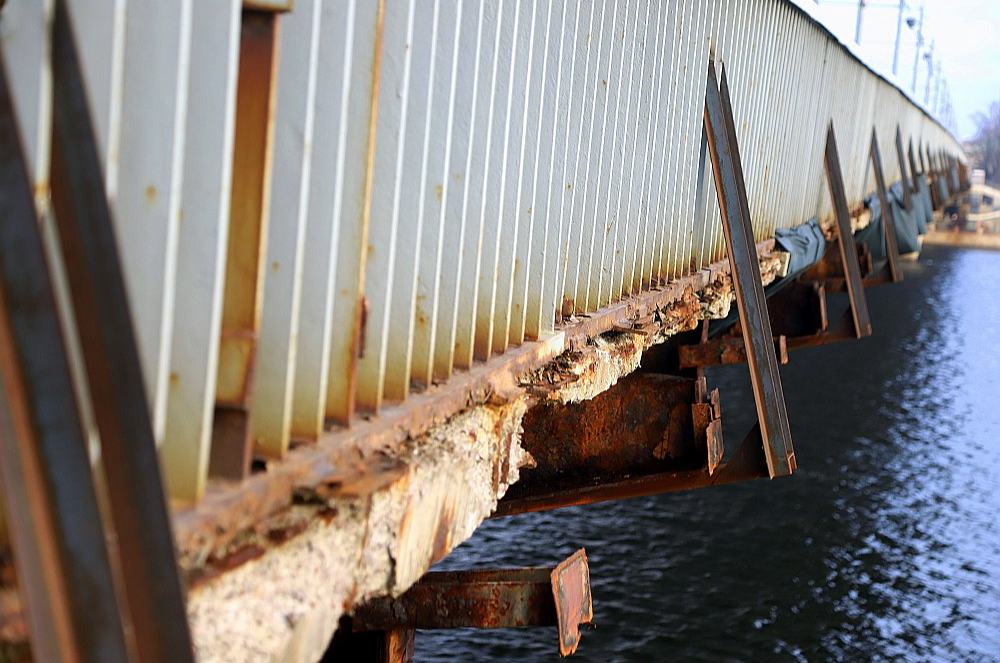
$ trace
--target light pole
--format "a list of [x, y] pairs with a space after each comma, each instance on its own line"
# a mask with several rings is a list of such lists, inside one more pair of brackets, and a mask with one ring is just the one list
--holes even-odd
[[858, 5], [855, 39], [856, 43], [860, 45], [862, 25], [863, 11], [866, 5], [866, 0], [859, 0]]
[[933, 60], [935, 45], [935, 41], [932, 39], [931, 45], [928, 53], [923, 56], [928, 61], [928, 70], [925, 93], [925, 105], [929, 103], [930, 93], [931, 79], [933, 75]]
[[924, 6], [921, 5], [920, 10], [917, 35], [917, 39], [912, 80], [911, 91], [916, 96], [916, 90], [917, 78], [919, 67], [920, 55], [923, 44], [923, 35], [922, 31], [924, 19]]
[[934, 100], [932, 105], [934, 113], [938, 114], [940, 107], [940, 96], [941, 80], [942, 76], [941, 71], [941, 64], [940, 59], [935, 64], [935, 73], [936, 77], [934, 89]]
[[906, 0], [900, 0], [897, 22], [897, 28], [893, 60], [892, 71], [894, 76], [898, 74], [898, 63], [903, 21], [903, 17], [906, 5]]

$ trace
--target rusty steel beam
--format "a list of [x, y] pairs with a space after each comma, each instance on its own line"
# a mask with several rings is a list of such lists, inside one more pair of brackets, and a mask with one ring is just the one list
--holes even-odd
[[666, 467], [698, 468], [704, 465], [705, 454], [696, 447], [692, 406], [708, 397], [695, 379], [662, 374], [639, 372], [624, 377], [611, 389], [581, 402], [556, 405], [542, 404], [529, 409], [523, 421], [522, 447], [535, 459], [535, 468], [522, 472], [521, 479], [509, 489], [508, 495], [522, 495], [544, 490], [564, 482], [597, 481], [631, 473], [661, 471]]
[[713, 474], [709, 474], [708, 468], [655, 472], [646, 474], [630, 475], [604, 481], [581, 481], [571, 485], [563, 485], [530, 495], [513, 495], [500, 501], [492, 517], [498, 517], [607, 501], [611, 501], [728, 484], [769, 477], [769, 466], [762, 450], [763, 442], [758, 422], [730, 458], [719, 465]]
[[748, 363], [769, 471], [772, 477], [791, 474], [795, 467], [795, 458], [769, 321], [766, 314], [766, 302], [757, 261], [753, 248], [753, 233], [725, 68], [721, 73], [721, 83], [717, 81], [714, 62], [710, 62], [703, 121], [712, 163], [728, 254], [732, 267], [733, 282], [748, 358]]
[[[679, 363], [680, 369], [747, 363], [747, 354], [745, 340], [740, 336], [725, 336], [696, 344], [678, 346]], [[780, 364], [784, 365], [788, 363], [786, 336], [781, 333], [774, 337], [775, 352]]]
[[912, 211], [914, 207], [912, 195], [913, 187], [913, 182], [907, 172], [907, 163], [904, 153], [901, 132], [897, 123], [895, 138], [895, 145], [898, 162], [900, 169], [902, 186], [904, 197], [904, 203], [907, 210]]
[[908, 144], [908, 159], [910, 167], [910, 170], [912, 177], [913, 192], [919, 193], [918, 178], [924, 176], [922, 172], [918, 170], [917, 163], [915, 158], [912, 137], [911, 137]]
[[521, 479], [509, 489], [494, 515], [505, 515], [512, 504], [531, 502], [554, 491], [565, 494], [613, 483], [628, 477], [687, 471], [703, 472], [713, 477], [723, 453], [719, 390], [709, 393], [704, 378], [690, 378], [638, 371], [621, 379], [615, 387], [589, 400], [561, 405], [539, 405], [527, 411], [523, 424], [522, 446], [535, 459], [535, 467], [522, 472]]
[[[0, 470], [20, 589], [28, 606], [36, 660], [67, 662], [128, 662], [126, 641], [87, 448], [87, 441], [75, 393], [66, 343], [56, 301], [55, 290], [16, 119], [6, 65], [0, 51], [0, 299]], [[66, 88], [65, 61], [67, 44], [65, 7], [58, 3], [54, 58], [57, 62], [56, 111], [65, 127]], [[80, 96], [73, 105], [86, 103]]]
[[558, 626], [560, 655], [567, 656], [576, 651], [580, 640], [579, 625], [591, 622], [593, 617], [589, 570], [585, 551], [580, 549], [555, 567], [536, 567], [428, 573], [401, 596], [376, 598], [358, 607], [353, 616], [353, 631], [358, 632], [411, 633], [415, 629], [479, 628], [483, 629]]
[[887, 261], [888, 274], [893, 282], [898, 282], [904, 279], [899, 264], [899, 256], [894, 219], [887, 194], [881, 156], [876, 132], [874, 127], [871, 134], [870, 158], [873, 167], [882, 214], [883, 225], [886, 243]]
[[153, 430], [109, 204], [105, 196], [101, 160], [89, 112], [82, 72], [65, 0], [56, 1], [52, 51], [54, 94], [52, 177], [53, 202], [82, 353], [102, 451], [101, 458], [108, 491], [126, 597], [140, 661], [146, 662], [195, 660], [176, 561], [170, 523]]
[[233, 175], [216, 401], [209, 469], [210, 476], [238, 480], [246, 477], [250, 469], [253, 448], [249, 417], [253, 396], [254, 374], [263, 292], [263, 280], [271, 181], [279, 24], [280, 16], [272, 11], [245, 9], [242, 14], [233, 160]]
[[[831, 120], [828, 128], [824, 161], [828, 184], [837, 222], [838, 244], [854, 328], [857, 338], [871, 336], [872, 328], [866, 299], [863, 289], [862, 275], [850, 222], [846, 196], [835, 133]], [[897, 149], [902, 160], [901, 142], [897, 129]], [[873, 160], [877, 155], [877, 145], [873, 132]], [[881, 198], [884, 202], [884, 186], [880, 184]], [[881, 167], [875, 171], [881, 183]], [[890, 223], [890, 218], [883, 213], [886, 225]], [[893, 227], [893, 246], [895, 246], [895, 232]], [[904, 191], [908, 187], [904, 181]]]

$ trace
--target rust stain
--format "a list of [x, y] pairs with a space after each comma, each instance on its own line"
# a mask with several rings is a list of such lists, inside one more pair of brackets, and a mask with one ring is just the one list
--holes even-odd
[[145, 196], [147, 204], [152, 204], [156, 201], [157, 195], [157, 190], [155, 186], [150, 185], [145, 188]]

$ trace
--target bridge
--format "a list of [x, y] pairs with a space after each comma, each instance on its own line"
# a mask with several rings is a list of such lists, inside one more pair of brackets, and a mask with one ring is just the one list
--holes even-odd
[[[798, 348], [870, 335], [864, 289], [899, 281], [898, 256], [949, 198], [970, 185], [959, 142], [916, 100], [867, 64], [812, 17], [808, 0], [514, 1], [254, 0], [7, 0], [0, 11], [0, 218], [0, 456], [6, 549], [4, 646], [45, 661], [319, 661], [335, 633], [374, 632], [403, 660], [417, 624], [510, 626], [518, 621], [496, 604], [489, 619], [462, 624], [373, 618], [392, 598], [423, 590], [422, 608], [447, 612], [424, 573], [488, 517], [789, 474], [808, 459], [794, 454], [778, 369]], [[526, 623], [557, 625], [564, 654], [574, 650], [590, 599], [585, 554], [549, 571], [448, 581], [467, 594], [517, 576], [517, 591], [556, 602]], [[705, 381], [704, 366], [745, 362], [752, 377], [759, 424], [744, 437], [722, 440], [719, 393]], [[850, 309], [828, 320], [826, 293], [847, 291]], [[550, 572], [554, 588], [570, 578], [588, 591], [545, 593]]]

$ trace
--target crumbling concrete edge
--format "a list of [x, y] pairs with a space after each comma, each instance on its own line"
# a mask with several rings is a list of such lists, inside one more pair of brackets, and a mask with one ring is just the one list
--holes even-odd
[[[267, 519], [184, 571], [189, 582], [188, 613], [199, 662], [208, 663], [231, 661], [315, 662], [322, 655], [341, 618], [355, 604], [373, 596], [401, 594], [449, 551], [470, 537], [532, 459], [521, 447], [521, 424], [528, 406], [534, 402], [567, 403], [593, 398], [639, 367], [642, 351], [682, 331], [694, 329], [700, 320], [726, 317], [734, 297], [730, 276], [721, 272], [699, 292], [687, 287], [680, 297], [642, 321], [624, 321], [621, 327], [592, 338], [583, 349], [566, 351], [544, 367], [521, 376], [519, 390], [470, 407], [417, 439], [409, 440], [401, 454], [387, 462], [385, 470], [353, 496], [341, 486], [320, 487], [298, 495], [293, 507]], [[773, 253], [760, 256], [763, 283], [771, 283], [780, 269], [781, 259]]]
[[338, 496], [318, 491], [300, 497], [290, 511], [234, 542], [214, 560], [218, 567], [234, 561], [237, 566], [195, 583], [188, 594], [188, 614], [198, 659], [203, 663], [274, 661], [314, 662], [322, 655], [341, 617], [355, 603], [377, 595], [398, 595], [421, 577], [432, 564], [474, 533], [531, 458], [521, 447], [521, 425], [527, 402], [522, 396], [498, 405], [489, 403], [472, 407], [407, 447], [403, 471], [393, 473], [392, 480], [366, 497]]

